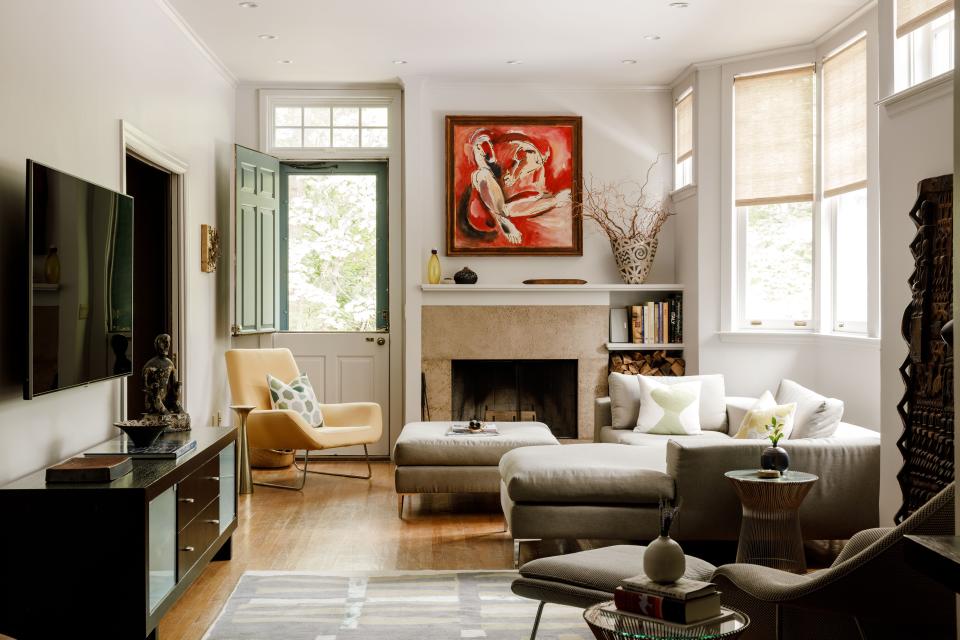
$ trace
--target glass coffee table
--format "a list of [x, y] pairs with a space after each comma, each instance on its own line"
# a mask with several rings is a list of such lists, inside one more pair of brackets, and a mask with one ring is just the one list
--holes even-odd
[[731, 639], [739, 637], [749, 625], [749, 618], [737, 610], [726, 607], [721, 608], [724, 616], [716, 621], [682, 625], [618, 610], [611, 600], [592, 606], [584, 611], [584, 618], [597, 640], [644, 640]]
[[741, 502], [742, 516], [736, 562], [741, 563], [751, 563], [796, 573], [805, 573], [806, 567], [798, 508], [818, 478], [815, 474], [787, 470], [780, 478], [760, 478], [756, 469], [725, 472], [725, 477], [730, 480]]

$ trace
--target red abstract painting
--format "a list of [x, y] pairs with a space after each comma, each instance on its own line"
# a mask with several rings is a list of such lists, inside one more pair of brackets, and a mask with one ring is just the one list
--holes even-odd
[[582, 255], [582, 222], [576, 212], [580, 204], [581, 166], [581, 118], [577, 116], [446, 116], [447, 180], [447, 255]]

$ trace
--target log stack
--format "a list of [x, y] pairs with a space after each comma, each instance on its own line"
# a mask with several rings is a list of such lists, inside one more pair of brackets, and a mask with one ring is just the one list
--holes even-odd
[[628, 351], [612, 353], [610, 359], [610, 372], [632, 375], [644, 375], [683, 376], [685, 371], [685, 362], [682, 357], [675, 355], [670, 355], [668, 351], [660, 350], [656, 351]]

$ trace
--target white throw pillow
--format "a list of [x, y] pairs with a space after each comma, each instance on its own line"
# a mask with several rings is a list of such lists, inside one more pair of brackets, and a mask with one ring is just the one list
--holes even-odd
[[767, 439], [769, 435], [768, 428], [774, 416], [783, 426], [783, 438], [787, 440], [794, 428], [797, 405], [793, 403], [778, 405], [771, 392], [765, 391], [750, 410], [746, 413], [737, 432], [733, 437], [737, 439]]
[[282, 410], [292, 410], [298, 413], [310, 425], [318, 428], [323, 427], [323, 416], [313, 388], [306, 374], [300, 375], [289, 383], [285, 383], [281, 380], [267, 373], [267, 379], [270, 395], [272, 408]]
[[636, 432], [669, 435], [693, 435], [701, 432], [700, 419], [700, 397], [702, 384], [699, 380], [673, 384], [665, 384], [657, 380], [656, 376], [638, 376], [641, 396]]
[[843, 401], [833, 398], [828, 398], [809, 389], [789, 379], [782, 379], [776, 394], [776, 404], [797, 403], [794, 432], [788, 437], [792, 439], [819, 438], [824, 438], [833, 436], [839, 426], [843, 414], [844, 406]]
[[722, 374], [687, 376], [646, 376], [612, 373], [608, 376], [609, 393], [611, 404], [612, 427], [625, 429], [634, 427], [637, 423], [641, 402], [641, 393], [639, 379], [643, 377], [653, 377], [659, 382], [669, 385], [698, 381], [702, 383], [701, 390], [699, 419], [702, 430], [727, 431], [727, 414], [724, 379]]

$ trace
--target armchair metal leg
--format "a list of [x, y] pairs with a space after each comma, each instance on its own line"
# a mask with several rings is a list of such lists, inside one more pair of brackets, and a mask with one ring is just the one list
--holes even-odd
[[540, 601], [535, 618], [530, 638], [530, 640], [536, 640], [538, 629], [540, 623], [543, 610], [546, 603], [545, 601]]
[[301, 470], [294, 460], [294, 466], [301, 471], [299, 481], [299, 484], [283, 484], [279, 483], [257, 482], [252, 483], [255, 485], [287, 490], [302, 491], [305, 485], [306, 475], [306, 463], [309, 455], [309, 451], [304, 451], [304, 468]]
[[307, 468], [307, 456], [305, 456], [303, 470], [294, 462], [295, 466], [306, 474], [307, 473], [311, 473], [315, 474], [369, 480], [372, 476], [372, 470], [367, 445], [363, 445], [365, 459], [367, 468], [367, 475], [355, 475], [321, 471], [309, 470]]

